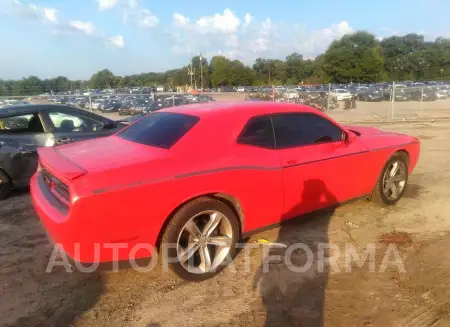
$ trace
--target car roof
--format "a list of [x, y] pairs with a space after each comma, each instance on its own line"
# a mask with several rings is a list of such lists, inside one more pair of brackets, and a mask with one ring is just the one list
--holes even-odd
[[0, 118], [7, 118], [12, 116], [23, 115], [31, 114], [36, 113], [53, 108], [60, 110], [64, 109], [68, 111], [79, 111], [80, 109], [73, 107], [65, 105], [57, 104], [26, 104], [24, 105], [16, 105], [8, 106], [0, 108]]
[[160, 110], [159, 112], [168, 112], [179, 113], [201, 117], [199, 118], [206, 117], [228, 115], [232, 115], [237, 116], [241, 115], [251, 117], [251, 116], [280, 113], [293, 112], [317, 113], [319, 110], [300, 104], [299, 104], [265, 101], [241, 101], [239, 102], [212, 102], [198, 103], [168, 108]]
[[50, 105], [40, 105], [27, 104], [23, 105], [13, 105], [0, 108], [0, 117], [7, 117], [13, 115], [24, 115], [42, 111], [43, 110], [49, 106]]

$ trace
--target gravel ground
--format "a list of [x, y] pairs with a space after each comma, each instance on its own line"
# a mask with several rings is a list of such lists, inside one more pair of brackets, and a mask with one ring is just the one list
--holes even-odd
[[[372, 326], [450, 327], [450, 252], [450, 220], [446, 212], [450, 209], [450, 194], [448, 190], [450, 171], [447, 165], [450, 152], [450, 122], [436, 121], [431, 123], [410, 123], [380, 124], [380, 128], [412, 134], [420, 138], [422, 143], [421, 159], [410, 181], [404, 198], [394, 207], [384, 208], [363, 200], [354, 201], [333, 211], [310, 216], [254, 236], [248, 241], [248, 245], [262, 237], [287, 244], [302, 242], [315, 248], [318, 242], [333, 242], [343, 254], [346, 244], [353, 244], [361, 255], [369, 244], [374, 244], [376, 249], [374, 273], [368, 263], [360, 268], [354, 263], [349, 272], [345, 271], [345, 257], [341, 255], [334, 266], [319, 272], [316, 266], [302, 273], [291, 273], [283, 264], [272, 264], [268, 273], [260, 272], [264, 256], [261, 247], [251, 251], [250, 262], [244, 260], [244, 250], [239, 253], [232, 266], [214, 278], [201, 283], [187, 283], [162, 273], [159, 266], [148, 273], [140, 273], [129, 269], [116, 272], [98, 272], [87, 274], [66, 272], [62, 267], [56, 267], [49, 274], [45, 270], [52, 250], [33, 211], [28, 191], [16, 192], [0, 204], [0, 326], [143, 326], [264, 326]], [[405, 271], [401, 273], [398, 266], [390, 265], [384, 272], [380, 269], [389, 245], [379, 241], [387, 239], [395, 244]], [[293, 262], [301, 262], [305, 259], [303, 251], [293, 254]], [[336, 255], [336, 249], [327, 254]], [[279, 254], [281, 249], [270, 254]]]

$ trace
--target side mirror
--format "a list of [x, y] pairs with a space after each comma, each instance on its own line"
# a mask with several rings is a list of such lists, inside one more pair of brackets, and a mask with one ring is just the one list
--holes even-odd
[[345, 143], [349, 144], [355, 141], [356, 139], [356, 134], [349, 130], [348, 130], [344, 132], [344, 139]]

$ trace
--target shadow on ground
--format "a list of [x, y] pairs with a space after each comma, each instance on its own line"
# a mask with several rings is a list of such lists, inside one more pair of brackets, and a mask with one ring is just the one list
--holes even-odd
[[[328, 229], [329, 221], [334, 212], [334, 207], [302, 217], [301, 223], [290, 222], [283, 224], [279, 231], [277, 242], [288, 245], [288, 249], [271, 248], [269, 254], [272, 258], [269, 264], [263, 263], [256, 275], [255, 284], [259, 284], [259, 288], [267, 314], [264, 326], [310, 326], [319, 327], [323, 326], [324, 316], [324, 301], [328, 278], [328, 270], [327, 265], [320, 266], [325, 260], [319, 258], [326, 258], [330, 255], [328, 248], [321, 248], [320, 244], [328, 244]], [[320, 202], [325, 200], [329, 203], [337, 203], [336, 199], [321, 180], [309, 180], [304, 182], [302, 198], [302, 203], [308, 203], [309, 207], [321, 207]], [[298, 212], [303, 210], [300, 203], [292, 212]], [[302, 246], [294, 250], [293, 243]], [[285, 215], [291, 217], [291, 211]], [[279, 257], [277, 262], [275, 256]]]

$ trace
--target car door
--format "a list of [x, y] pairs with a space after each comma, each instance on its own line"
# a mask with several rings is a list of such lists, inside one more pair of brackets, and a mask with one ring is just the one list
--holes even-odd
[[364, 174], [364, 164], [367, 157], [363, 155], [367, 148], [356, 137], [350, 142], [344, 138], [346, 132], [325, 117], [311, 113], [287, 113], [272, 115], [272, 122], [274, 127], [276, 146], [282, 165], [284, 198], [283, 203], [283, 219], [287, 219], [339, 203], [361, 195], [363, 187], [359, 182]]
[[37, 148], [51, 145], [52, 141], [51, 134], [45, 132], [44, 127], [41, 120], [41, 116], [37, 113], [27, 113], [29, 114], [13, 115], [8, 117], [0, 118], [0, 169], [3, 169], [12, 179], [15, 186], [19, 187], [27, 185], [30, 178], [36, 172], [38, 161]]
[[105, 118], [85, 112], [81, 110], [62, 108], [51, 108], [44, 113], [48, 122], [51, 127], [55, 145], [65, 144], [67, 143], [85, 140], [98, 137], [102, 137], [110, 135], [117, 131], [117, 124]]
[[281, 164], [275, 146], [273, 130], [270, 115], [252, 117], [247, 123], [241, 132], [238, 138], [235, 153], [230, 154], [234, 160], [240, 160], [246, 174], [232, 184], [236, 188], [235, 193], [241, 202], [242, 207], [246, 217], [251, 217], [245, 221], [245, 231], [252, 230], [271, 225], [279, 222], [283, 204], [283, 190]]

